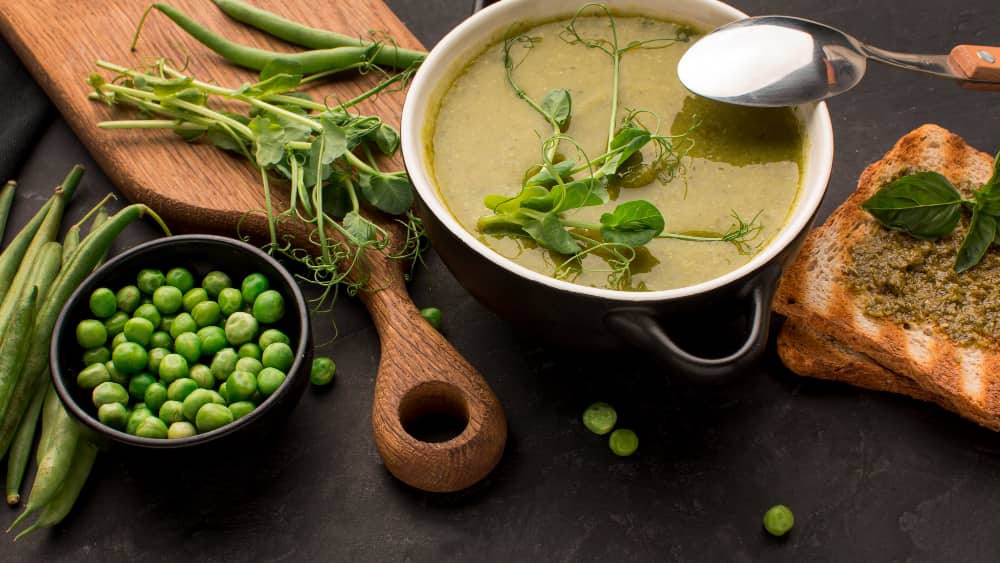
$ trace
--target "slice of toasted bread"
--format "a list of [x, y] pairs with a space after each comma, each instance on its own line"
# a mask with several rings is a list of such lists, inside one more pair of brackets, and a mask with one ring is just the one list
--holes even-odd
[[799, 255], [783, 276], [774, 303], [775, 310], [795, 321], [794, 326], [804, 327], [820, 335], [834, 335], [844, 351], [853, 351], [874, 361], [878, 369], [865, 365], [866, 374], [859, 378], [873, 387], [887, 375], [883, 370], [904, 376], [937, 399], [948, 402], [955, 411], [986, 426], [996, 428], [1000, 417], [1000, 349], [958, 344], [932, 323], [898, 323], [890, 317], [874, 318], [866, 315], [857, 295], [850, 290], [844, 276], [845, 268], [850, 262], [851, 248], [875, 229], [884, 229], [859, 206], [884, 185], [903, 175], [930, 170], [940, 172], [964, 193], [985, 183], [991, 175], [992, 157], [970, 147], [959, 137], [936, 125], [924, 125], [901, 138], [884, 157], [866, 168], [855, 191], [823, 224], [809, 235]]

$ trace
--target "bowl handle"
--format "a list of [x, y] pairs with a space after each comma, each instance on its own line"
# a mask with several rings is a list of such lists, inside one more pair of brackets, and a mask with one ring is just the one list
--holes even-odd
[[694, 355], [681, 348], [665, 331], [650, 310], [636, 307], [618, 308], [608, 313], [605, 318], [606, 326], [625, 340], [651, 353], [664, 365], [694, 383], [710, 384], [721, 383], [736, 375], [756, 361], [765, 348], [769, 329], [771, 305], [781, 268], [773, 266], [761, 271], [757, 278], [747, 285], [752, 308], [752, 315], [748, 335], [740, 348], [727, 356], [716, 358], [706, 358]]

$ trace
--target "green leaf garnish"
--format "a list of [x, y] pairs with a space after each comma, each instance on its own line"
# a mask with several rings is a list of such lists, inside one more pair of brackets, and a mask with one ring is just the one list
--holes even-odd
[[566, 90], [561, 88], [557, 88], [549, 91], [542, 100], [541, 107], [550, 120], [556, 124], [561, 131], [565, 131], [568, 126], [571, 115], [571, 109], [572, 105], [570, 93]]
[[961, 195], [944, 176], [936, 172], [923, 172], [899, 178], [881, 189], [862, 204], [862, 209], [868, 212], [882, 224], [891, 229], [904, 231], [917, 238], [928, 240], [936, 240], [951, 233], [959, 222], [961, 206], [963, 199]]
[[600, 219], [601, 226], [600, 232], [604, 241], [621, 244], [634, 248], [644, 245], [662, 233], [665, 226], [665, 222], [663, 216], [655, 206], [645, 200], [636, 200], [619, 205], [610, 213], [603, 214]]

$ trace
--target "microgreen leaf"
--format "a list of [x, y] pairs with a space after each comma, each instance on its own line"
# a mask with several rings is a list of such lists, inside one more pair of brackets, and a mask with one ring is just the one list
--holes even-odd
[[571, 97], [569, 92], [562, 88], [556, 88], [549, 91], [542, 100], [540, 106], [550, 119], [556, 123], [562, 132], [566, 130], [571, 116]]
[[332, 168], [329, 164], [321, 163], [320, 152], [320, 142], [314, 141], [311, 145], [306, 157], [303, 167], [303, 183], [307, 186], [314, 186], [317, 182], [317, 175], [320, 180], [325, 180], [331, 175]]
[[326, 174], [329, 180], [322, 188], [323, 202], [323, 209], [326, 214], [335, 218], [345, 218], [348, 213], [352, 211], [352, 205], [346, 182], [346, 175], [342, 172], [332, 170]]
[[256, 97], [265, 97], [273, 94], [284, 93], [299, 86], [302, 80], [302, 75], [298, 74], [291, 74], [279, 73], [257, 83], [249, 86], [245, 91], [246, 94]]
[[954, 272], [961, 273], [978, 264], [996, 237], [998, 229], [998, 220], [996, 216], [984, 212], [978, 207], [974, 209], [968, 231], [959, 248], [954, 266]]
[[644, 200], [635, 200], [617, 206], [612, 213], [603, 213], [600, 219], [601, 227], [600, 232], [604, 241], [621, 244], [634, 248], [644, 245], [657, 236], [663, 231], [665, 224], [663, 216], [655, 206]]
[[359, 182], [361, 193], [365, 200], [378, 209], [387, 213], [395, 215], [402, 214], [411, 207], [413, 200], [413, 191], [409, 180], [405, 175], [397, 174], [378, 174], [365, 177], [365, 181]]
[[372, 223], [354, 211], [350, 211], [344, 216], [342, 224], [344, 228], [355, 240], [358, 245], [376, 240], [375, 239], [375, 231]]
[[499, 214], [516, 212], [526, 200], [538, 197], [544, 197], [548, 195], [549, 191], [544, 187], [535, 185], [530, 185], [523, 188], [521, 192], [516, 196], [512, 197], [503, 195], [487, 195], [484, 199], [484, 204], [490, 209]]
[[153, 84], [153, 92], [158, 96], [171, 96], [189, 88], [193, 82], [193, 80], [190, 76], [182, 78], [159, 81]]
[[382, 123], [379, 128], [375, 130], [373, 134], [376, 145], [383, 154], [392, 155], [396, 152], [400, 144], [400, 136], [396, 129], [387, 124]]
[[607, 202], [606, 177], [598, 180], [591, 178], [571, 182], [567, 184], [554, 186], [549, 193], [525, 199], [520, 205], [524, 207], [541, 211], [550, 211], [561, 212], [582, 207], [600, 205]]
[[205, 139], [221, 149], [242, 154], [246, 149], [245, 145], [241, 145], [231, 134], [220, 127], [211, 127], [205, 132]]
[[552, 212], [544, 214], [541, 218], [526, 223], [523, 228], [532, 238], [542, 246], [548, 249], [564, 255], [574, 255], [581, 249], [567, 230], [558, 216]]
[[261, 71], [259, 77], [262, 82], [281, 74], [292, 75], [301, 75], [302, 65], [298, 61], [284, 57], [274, 57]]
[[609, 175], [616, 174], [618, 170], [632, 155], [641, 150], [643, 146], [651, 140], [651, 133], [647, 130], [635, 127], [627, 127], [619, 131], [612, 140], [610, 146], [611, 152], [600, 169], [601, 173]]
[[284, 129], [277, 123], [266, 117], [258, 116], [250, 121], [249, 128], [256, 134], [254, 155], [258, 166], [265, 167], [280, 162], [284, 155]]
[[[321, 118], [323, 129], [320, 135], [322, 139], [322, 151], [320, 157], [322, 164], [328, 164], [344, 155], [347, 149], [347, 137], [343, 128], [337, 125], [332, 121], [325, 118]], [[319, 141], [319, 136], [315, 142]]]
[[[526, 186], [536, 185], [548, 187], [552, 186], [558, 183], [547, 167], [543, 167], [540, 171], [528, 178], [525, 182]], [[561, 181], [565, 181], [569, 179], [570, 172], [575, 168], [575, 162], [571, 160], [564, 160], [552, 165]]]
[[904, 231], [917, 238], [928, 240], [938, 239], [951, 233], [959, 222], [962, 196], [945, 177], [936, 172], [923, 172], [899, 178], [881, 189], [860, 206], [887, 228]]

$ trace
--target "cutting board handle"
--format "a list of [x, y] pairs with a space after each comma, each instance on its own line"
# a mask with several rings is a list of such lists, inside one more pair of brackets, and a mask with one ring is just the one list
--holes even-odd
[[[466, 488], [483, 479], [497, 464], [503, 452], [507, 431], [506, 417], [498, 400], [479, 372], [435, 329], [423, 318], [408, 296], [404, 285], [400, 283], [376, 291], [362, 292], [360, 296], [371, 313], [381, 339], [381, 358], [375, 385], [372, 415], [375, 443], [388, 470], [399, 479], [416, 488], [433, 492], [452, 492]], [[424, 424], [444, 419], [461, 430], [455, 436], [443, 441], [429, 441], [417, 430]]]

